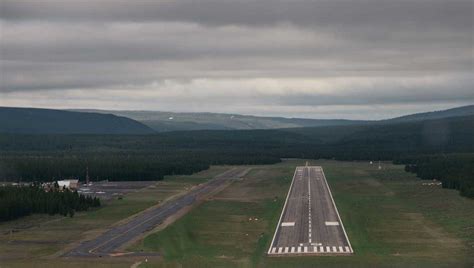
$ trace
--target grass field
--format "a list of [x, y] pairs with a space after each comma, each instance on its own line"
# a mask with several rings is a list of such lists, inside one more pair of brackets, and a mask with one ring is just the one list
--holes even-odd
[[[295, 167], [305, 163], [301, 160], [265, 166], [256, 166], [242, 179], [234, 182], [228, 187], [203, 203], [168, 227], [151, 235], [131, 246], [131, 250], [158, 251], [164, 256], [160, 259], [149, 259], [146, 263], [143, 257], [134, 259], [66, 260], [54, 257], [60, 249], [86, 236], [91, 236], [116, 222], [186, 189], [195, 184], [203, 182], [229, 167], [218, 167], [190, 176], [169, 177], [155, 187], [127, 195], [123, 200], [115, 200], [98, 210], [79, 214], [73, 219], [58, 217], [34, 216], [7, 223], [0, 224], [0, 267], [26, 267], [39, 266], [62, 267], [66, 266], [128, 267], [141, 261], [140, 267], [470, 267], [474, 266], [474, 201], [459, 196], [456, 191], [443, 189], [438, 186], [423, 186], [422, 181], [403, 171], [403, 167], [384, 163], [381, 171], [376, 166], [362, 162], [311, 161], [311, 164], [323, 166], [346, 229], [356, 254], [349, 257], [266, 257], [265, 253], [272, 238]], [[11, 229], [18, 231], [10, 234]]]
[[[121, 200], [114, 199], [109, 201], [100, 209], [76, 214], [73, 218], [59, 216], [33, 215], [16, 220], [0, 224], [0, 267], [13, 266], [23, 267], [28, 266], [35, 266], [39, 263], [50, 266], [62, 267], [66, 263], [70, 266], [76, 264], [80, 266], [87, 266], [90, 261], [82, 262], [66, 261], [53, 257], [60, 254], [61, 250], [75, 242], [88, 237], [92, 237], [101, 232], [111, 225], [175, 195], [185, 191], [194, 185], [204, 182], [229, 168], [225, 166], [215, 166], [208, 170], [189, 176], [170, 176], [152, 186], [127, 195]], [[114, 266], [122, 263], [113, 262]], [[125, 268], [131, 264], [123, 264]]]
[[156, 260], [142, 263], [142, 267], [330, 267], [472, 267], [474, 263], [474, 201], [460, 197], [456, 191], [442, 189], [438, 186], [423, 186], [421, 181], [410, 174], [403, 171], [403, 167], [384, 163], [382, 171], [366, 162], [312, 161], [312, 164], [323, 166], [343, 221], [356, 254], [349, 257], [266, 257], [265, 253], [272, 237], [295, 166], [303, 164], [303, 161], [288, 161], [277, 165], [256, 167], [243, 180], [236, 182], [170, 226], [161, 231], [151, 235], [132, 248], [136, 249], [158, 251], [164, 255], [163, 260]]

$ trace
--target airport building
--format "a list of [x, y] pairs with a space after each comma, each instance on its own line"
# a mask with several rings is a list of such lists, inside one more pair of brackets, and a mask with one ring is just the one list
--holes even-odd
[[61, 180], [56, 182], [58, 183], [58, 184], [61, 189], [65, 188], [70, 189], [77, 189], [79, 185], [79, 181], [77, 180]]

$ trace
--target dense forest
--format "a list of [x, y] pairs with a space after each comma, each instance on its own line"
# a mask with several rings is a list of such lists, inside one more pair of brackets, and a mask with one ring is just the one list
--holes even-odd
[[394, 163], [399, 164], [404, 164], [406, 172], [413, 172], [420, 178], [426, 180], [438, 180], [442, 182], [442, 187], [445, 188], [459, 190], [460, 194], [467, 197], [474, 198], [474, 154], [441, 154], [437, 155], [426, 155], [406, 157], [395, 160]]
[[79, 194], [76, 191], [72, 192], [68, 190], [60, 191], [56, 188], [51, 191], [46, 191], [38, 185], [33, 185], [29, 186], [8, 186], [0, 187], [0, 221], [11, 220], [34, 213], [43, 213], [51, 215], [59, 214], [64, 216], [68, 215], [72, 217], [76, 211], [82, 211], [87, 210], [91, 207], [98, 207], [101, 205], [99, 199]]
[[130, 180], [161, 180], [165, 175], [182, 174], [190, 174], [203, 170], [208, 169], [211, 164], [267, 164], [279, 162], [280, 158], [255, 155], [250, 151], [246, 158], [241, 155], [235, 155], [231, 153], [218, 157], [218, 152], [209, 151], [205, 153], [188, 152], [182, 151], [178, 153], [174, 152], [157, 154], [147, 153], [104, 153], [96, 154], [90, 153], [70, 154], [29, 154], [0, 156], [0, 179], [7, 181], [48, 181], [75, 178], [85, 182], [86, 170], [88, 168], [90, 179], [94, 181], [103, 180], [125, 181]]
[[305, 158], [316, 159], [320, 158], [344, 160], [394, 160], [409, 155], [418, 155], [474, 152], [474, 116], [467, 116], [415, 122], [374, 125], [361, 125], [265, 130], [214, 130], [171, 132], [152, 135], [26, 135], [0, 134], [0, 180], [9, 181], [48, 181], [65, 178], [75, 178], [84, 179], [87, 167], [92, 180], [160, 180], [166, 175], [177, 174], [190, 174], [216, 164], [269, 164], [279, 162], [281, 158]]

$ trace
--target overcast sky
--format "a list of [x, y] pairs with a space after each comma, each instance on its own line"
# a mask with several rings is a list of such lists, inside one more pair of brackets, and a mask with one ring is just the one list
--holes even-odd
[[44, 1], [0, 0], [0, 106], [182, 111], [187, 112], [219, 112], [293, 117], [375, 119], [423, 111], [442, 109], [474, 103], [474, 0], [339, 0], [287, 1], [267, 0], [247, 1], [225, 0], [203, 1], [141, 1], [81, 0]]

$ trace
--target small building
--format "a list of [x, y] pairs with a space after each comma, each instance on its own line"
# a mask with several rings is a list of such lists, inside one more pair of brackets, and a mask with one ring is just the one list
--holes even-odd
[[79, 181], [77, 180], [61, 180], [57, 182], [60, 188], [75, 189], [77, 189], [79, 185]]

